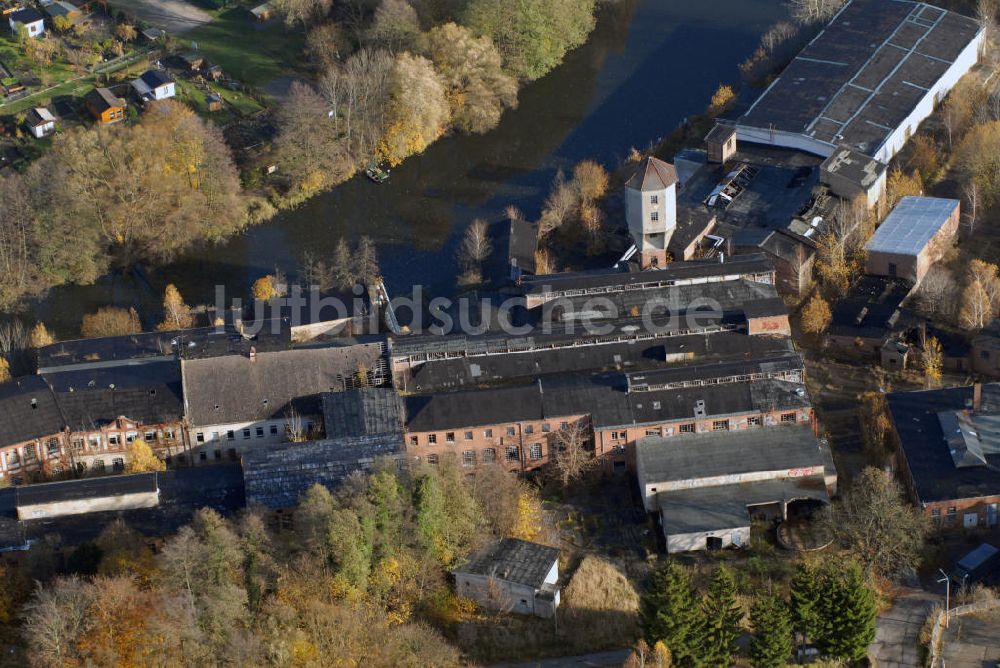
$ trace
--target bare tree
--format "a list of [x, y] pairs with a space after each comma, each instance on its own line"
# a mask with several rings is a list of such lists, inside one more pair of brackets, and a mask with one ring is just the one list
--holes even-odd
[[319, 82], [319, 89], [333, 114], [337, 134], [346, 140], [348, 153], [353, 159], [364, 161], [370, 159], [375, 153], [375, 148], [386, 127], [391, 90], [393, 58], [384, 50], [361, 49], [347, 60], [342, 68], [330, 68]]
[[798, 22], [805, 24], [815, 23], [829, 20], [845, 4], [845, 0], [791, 0], [792, 14]]
[[567, 425], [554, 434], [551, 444], [551, 455], [555, 470], [561, 483], [565, 486], [583, 476], [597, 464], [592, 447], [588, 425], [581, 420]]
[[921, 313], [930, 318], [948, 322], [954, 322], [957, 306], [960, 300], [961, 292], [958, 284], [950, 270], [943, 266], [937, 264], [932, 266], [925, 275], [916, 294], [916, 303]]
[[379, 278], [380, 272], [375, 245], [369, 236], [362, 236], [359, 241], [354, 260], [354, 274], [358, 280], [368, 288]]
[[970, 179], [965, 185], [963, 189], [963, 194], [965, 195], [966, 207], [964, 214], [970, 234], [974, 234], [978, 216], [981, 197], [978, 182], [974, 179]]
[[483, 262], [488, 258], [492, 251], [492, 244], [489, 237], [488, 226], [484, 220], [478, 218], [473, 220], [467, 229], [459, 249], [459, 259], [467, 269], [480, 269]]

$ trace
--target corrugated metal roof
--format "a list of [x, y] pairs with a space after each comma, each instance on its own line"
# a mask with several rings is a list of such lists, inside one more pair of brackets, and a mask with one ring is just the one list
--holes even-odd
[[909, 196], [901, 199], [894, 209], [878, 228], [866, 247], [867, 252], [878, 252], [905, 255], [918, 255], [946, 223], [960, 204], [959, 200], [925, 197]]

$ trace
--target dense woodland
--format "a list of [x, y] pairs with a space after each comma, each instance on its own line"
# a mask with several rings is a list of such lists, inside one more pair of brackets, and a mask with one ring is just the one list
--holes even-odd
[[[167, 261], [193, 244], [221, 240], [346, 179], [373, 162], [399, 163], [448, 132], [479, 133], [495, 127], [505, 109], [516, 106], [519, 84], [542, 76], [558, 64], [568, 50], [582, 44], [594, 26], [595, 0], [524, 1], [474, 0], [411, 2], [404, 0], [280, 0], [276, 2], [289, 30], [306, 32], [304, 60], [311, 66], [304, 83], [299, 81], [273, 115], [278, 137], [264, 152], [238, 169], [219, 129], [172, 101], [160, 103], [123, 125], [70, 130], [55, 136], [50, 150], [23, 172], [0, 177], [0, 269], [7, 279], [0, 286], [0, 309], [11, 310], [22, 298], [63, 283], [89, 283], [112, 268], [140, 261]], [[277, 165], [277, 174], [264, 180], [261, 165]]]

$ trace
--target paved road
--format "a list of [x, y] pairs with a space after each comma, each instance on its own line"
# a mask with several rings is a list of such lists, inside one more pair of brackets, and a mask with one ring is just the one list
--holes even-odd
[[605, 668], [621, 666], [628, 658], [631, 650], [613, 650], [579, 656], [552, 658], [520, 663], [496, 664], [489, 668]]
[[213, 17], [201, 9], [181, 0], [110, 0], [111, 4], [122, 10], [133, 14], [147, 23], [175, 35], [183, 33], [211, 21]]
[[951, 619], [951, 628], [946, 631], [943, 638], [943, 657], [948, 668], [992, 668], [996, 665], [1000, 665], [1000, 611], [991, 614], [959, 617]]
[[916, 668], [922, 665], [920, 659], [919, 634], [934, 603], [941, 603], [939, 595], [919, 589], [909, 589], [897, 598], [892, 608], [879, 616], [876, 626], [876, 638], [869, 651], [870, 656], [876, 661], [879, 668]]

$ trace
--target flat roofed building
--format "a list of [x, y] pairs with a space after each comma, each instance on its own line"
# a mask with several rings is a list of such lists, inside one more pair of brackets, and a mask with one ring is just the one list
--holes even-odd
[[99, 512], [130, 510], [155, 507], [159, 502], [159, 490], [157, 482], [157, 473], [142, 473], [133, 475], [106, 477], [84, 480], [43, 483], [17, 489], [17, 515], [19, 520], [36, 520]]
[[827, 446], [818, 440], [809, 425], [789, 425], [775, 429], [747, 431], [739, 434], [723, 430], [687, 436], [683, 444], [659, 437], [642, 438], [636, 443], [636, 466], [640, 492], [647, 511], [660, 514], [669, 553], [748, 544], [752, 515], [759, 511], [773, 518], [785, 519], [789, 503], [798, 500], [827, 502], [836, 489], [837, 478], [832, 456]]
[[547, 618], [553, 617], [560, 601], [558, 562], [559, 550], [548, 546], [512, 538], [506, 538], [472, 555], [466, 563], [453, 571], [456, 581], [456, 593], [460, 596], [472, 599], [485, 608]]
[[897, 469], [914, 502], [927, 517], [944, 526], [961, 526], [968, 529], [999, 526], [1000, 522], [1000, 384], [991, 384], [889, 394], [887, 398], [897, 449]]
[[829, 187], [831, 192], [838, 197], [852, 202], [861, 197], [870, 209], [882, 198], [886, 188], [887, 165], [875, 159], [862, 154], [848, 147], [839, 147], [821, 164], [820, 177], [821, 182]]
[[960, 217], [960, 200], [912, 196], [903, 197], [878, 228], [866, 246], [867, 255], [866, 273], [870, 275], [897, 278], [919, 283], [933, 263], [941, 258], [950, 245], [958, 229]]
[[920, 2], [901, 0], [853, 0], [806, 46], [736, 124], [738, 140], [794, 148], [828, 157], [838, 146], [844, 145], [886, 164], [961, 77], [976, 64], [983, 34], [976, 20]]

